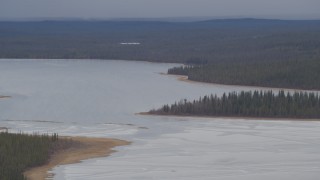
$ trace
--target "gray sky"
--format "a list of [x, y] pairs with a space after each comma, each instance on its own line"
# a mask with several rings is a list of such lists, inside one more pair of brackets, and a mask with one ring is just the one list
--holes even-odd
[[220, 17], [243, 17], [274, 18], [297, 19], [320, 19], [320, 0], [0, 0], [0, 19], [13, 18], [60, 18], [64, 17], [81, 18], [145, 18], [168, 17], [192, 17], [197, 16]]

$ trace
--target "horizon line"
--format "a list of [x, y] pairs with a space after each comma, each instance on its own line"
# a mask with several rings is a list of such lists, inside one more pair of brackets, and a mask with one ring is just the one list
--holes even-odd
[[287, 18], [265, 17], [253, 17], [241, 16], [227, 17], [229, 16], [221, 17], [212, 17], [206, 16], [200, 17], [187, 16], [183, 17], [133, 17], [129, 17], [107, 18], [97, 18], [75, 17], [41, 17], [31, 18], [33, 17], [27, 18], [0, 18], [0, 22], [31, 22], [52, 21], [106, 21], [139, 21], [143, 22], [143, 21], [176, 22], [196, 22], [200, 21], [221, 20], [246, 20], [244, 19], [251, 20], [269, 20], [290, 21], [319, 21], [320, 19], [320, 18]]

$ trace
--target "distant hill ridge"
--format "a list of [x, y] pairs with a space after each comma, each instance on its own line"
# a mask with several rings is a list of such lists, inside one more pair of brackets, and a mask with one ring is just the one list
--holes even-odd
[[[242, 19], [220, 19], [190, 22], [139, 21], [92, 21], [74, 20], [66, 21], [53, 20], [24, 22], [0, 22], [0, 58], [30, 58], [91, 59], [116, 59], [139, 60], [161, 62], [200, 63], [206, 62], [211, 63], [219, 62], [250, 61], [281, 61], [313, 58], [318, 56], [320, 47], [320, 20], [290, 20], [256, 19], [246, 18]], [[138, 47], [128, 47], [118, 46], [122, 42], [138, 42], [142, 44]]]

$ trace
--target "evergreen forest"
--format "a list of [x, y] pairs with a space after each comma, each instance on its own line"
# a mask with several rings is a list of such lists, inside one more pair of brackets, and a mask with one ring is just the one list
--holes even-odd
[[59, 149], [63, 147], [67, 147], [69, 143], [65, 140], [59, 140], [58, 136], [57, 134], [49, 135], [45, 134], [43, 135], [39, 135], [35, 134], [31, 135], [21, 133], [17, 134], [13, 134], [6, 132], [1, 132], [0, 135], [0, 180], [25, 180], [26, 178], [23, 174], [23, 172], [30, 168], [43, 165], [47, 162], [50, 156], [54, 151]]
[[320, 89], [320, 20], [283, 20], [261, 19], [217, 19], [213, 20], [190, 22], [132, 21], [45, 21], [10, 22], [0, 21], [0, 58], [65, 59], [102, 59], [125, 60], [139, 60], [157, 62], [171, 62], [191, 65], [185, 69], [179, 67], [168, 71], [172, 74], [187, 74], [190, 80], [215, 83], [228, 84], [307, 89]]
[[[222, 62], [261, 62], [301, 60], [307, 60], [320, 57], [320, 21], [314, 20], [279, 20], [257, 19], [217, 19], [205, 21], [185, 22], [139, 21], [54, 21], [0, 22], [0, 58], [25, 58], [62, 59], [92, 59], [137, 60], [160, 62], [169, 62], [189, 64], [204, 64]], [[122, 44], [127, 42], [138, 42], [138, 45]]]
[[190, 65], [172, 68], [168, 70], [168, 74], [184, 75], [188, 77], [189, 80], [212, 83], [234, 85], [260, 86], [265, 87], [273, 87], [284, 88], [299, 89], [320, 90], [320, 57], [317, 59], [288, 61], [272, 62], [260, 62], [250, 63], [246, 62], [238, 63], [218, 63], [202, 65]]
[[320, 119], [320, 98], [317, 93], [309, 92], [310, 93], [304, 92], [286, 93], [282, 90], [276, 93], [272, 91], [250, 91], [246, 92], [244, 91], [237, 93], [238, 92], [225, 93], [220, 97], [213, 95], [205, 96], [193, 101], [182, 100], [171, 105], [165, 105], [159, 109], [149, 111], [150, 114], [167, 115], [199, 116], [230, 117], [253, 117], [276, 118], [290, 118], [313, 119]]

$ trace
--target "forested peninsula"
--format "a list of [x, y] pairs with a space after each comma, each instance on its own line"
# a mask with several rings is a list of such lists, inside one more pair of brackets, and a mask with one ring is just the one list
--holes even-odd
[[0, 180], [27, 180], [23, 173], [28, 169], [33, 167], [40, 166], [46, 163], [51, 155], [56, 151], [60, 149], [65, 149], [71, 146], [71, 141], [60, 140], [57, 134], [49, 135], [41, 135], [33, 134], [35, 135], [21, 134], [13, 134], [5, 132], [1, 132], [0, 135]]
[[99, 157], [106, 156], [115, 151], [111, 149], [117, 146], [127, 145], [131, 142], [116, 139], [100, 138], [72, 137], [60, 137], [55, 133], [51, 135], [47, 134], [31, 134], [17, 133], [19, 134], [8, 133], [7, 128], [0, 128], [0, 139], [0, 180], [35, 180], [46, 179], [48, 175], [47, 172], [54, 167], [58, 165], [76, 163], [82, 160]]
[[272, 87], [296, 89], [320, 90], [320, 57], [316, 59], [299, 60], [272, 62], [274, 61], [254, 63], [250, 62], [240, 62], [227, 63], [223, 62], [203, 65], [189, 65], [172, 68], [168, 70], [168, 74], [183, 75], [188, 76], [188, 80], [203, 82], [222, 84], [233, 85], [260, 86], [263, 87]]
[[195, 116], [231, 117], [245, 117], [278, 118], [289, 118], [312, 119], [320, 119], [320, 99], [319, 94], [311, 92], [310, 93], [304, 92], [286, 93], [282, 90], [276, 93], [272, 91], [249, 91], [247, 92], [243, 91], [238, 93], [237, 92], [225, 93], [220, 97], [213, 95], [205, 96], [193, 101], [182, 100], [171, 105], [165, 105], [159, 109], [155, 109], [148, 112], [148, 114], [163, 115]]

